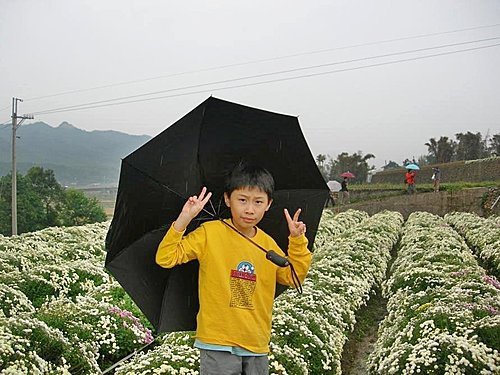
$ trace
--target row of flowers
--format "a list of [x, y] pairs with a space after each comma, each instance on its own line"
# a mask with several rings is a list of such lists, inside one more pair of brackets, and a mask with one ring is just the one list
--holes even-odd
[[[139, 353], [131, 359], [116, 369], [115, 375], [123, 375], [132, 373], [137, 374], [145, 374], [149, 373], [158, 374], [197, 374], [199, 366], [199, 354], [198, 350], [193, 348], [193, 332], [181, 332], [177, 333], [172, 333], [156, 339], [158, 345], [153, 349], [145, 353]], [[358, 224], [370, 215], [362, 211], [350, 210], [335, 215], [332, 211], [324, 210], [321, 221], [315, 241], [315, 249], [320, 248], [334, 236], [339, 234]], [[270, 364], [276, 373], [286, 373], [283, 366], [273, 357]], [[295, 351], [291, 349], [285, 348], [287, 356], [292, 357], [296, 355]], [[290, 292], [296, 295], [294, 291], [289, 290], [284, 292], [279, 298], [277, 302]], [[273, 331], [273, 337], [277, 335]], [[275, 346], [272, 342], [270, 346]], [[305, 289], [304, 293], [308, 293]]]
[[488, 218], [483, 218], [473, 213], [459, 212], [454, 212], [444, 216], [447, 223], [451, 224], [466, 240], [471, 247], [475, 250], [479, 258], [483, 261], [485, 265], [495, 276], [500, 277], [500, 217], [496, 216]]
[[[293, 290], [286, 290], [275, 302], [271, 341], [270, 374], [341, 374], [340, 360], [344, 344], [355, 323], [355, 313], [369, 298], [370, 291], [375, 283], [381, 283], [384, 278], [391, 250], [399, 236], [403, 220], [399, 213], [387, 212], [370, 217], [364, 212], [350, 210], [346, 212], [334, 215], [325, 210], [316, 239], [313, 261], [310, 272], [304, 283], [302, 296]], [[146, 353], [139, 354], [117, 369], [115, 374], [196, 374], [199, 366], [198, 351], [192, 348], [192, 336], [188, 333], [177, 333], [168, 335], [159, 341], [160, 345]]]
[[388, 314], [379, 327], [379, 336], [369, 360], [369, 371], [374, 374], [497, 374], [500, 370], [500, 285], [496, 279], [486, 275], [484, 269], [479, 266], [474, 256], [461, 236], [440, 217], [429, 213], [412, 213], [405, 224], [397, 257], [392, 266], [390, 278], [384, 282], [383, 293], [388, 300]]
[[[366, 304], [375, 285], [380, 285], [385, 277], [391, 250], [398, 240], [403, 222], [402, 216], [396, 212], [383, 212], [368, 218], [337, 236], [330, 236], [315, 251], [313, 263], [304, 286], [304, 294], [299, 296], [291, 292], [276, 301], [271, 344], [271, 370], [276, 374], [341, 374], [341, 359], [343, 348], [356, 322], [355, 313]], [[338, 215], [331, 219], [337, 220]]]
[[[41, 231], [9, 237], [0, 236], [0, 367], [4, 373], [97, 373], [135, 349], [154, 340], [150, 330], [144, 327], [145, 319], [132, 301], [119, 285], [103, 268], [105, 254], [103, 248], [108, 222], [68, 228], [49, 228]], [[177, 354], [171, 355], [173, 367], [183, 368], [176, 365], [179, 353], [187, 363], [196, 363], [186, 354], [193, 351], [189, 335], [175, 333], [157, 341], [171, 348]], [[330, 220], [324, 220], [330, 224], [322, 231], [323, 235], [341, 232], [369, 215], [356, 211], [340, 214], [335, 224]], [[159, 367], [171, 374], [171, 365], [166, 365], [163, 354], [159, 359]]]
[[[131, 300], [103, 269], [104, 256], [103, 245], [107, 224], [60, 229], [54, 228], [14, 237], [0, 237], [0, 367], [3, 373], [97, 373], [130, 352], [153, 340], [151, 333], [136, 316], [142, 317]], [[498, 281], [484, 273], [461, 237], [440, 218], [427, 213], [416, 213], [406, 222], [398, 258], [392, 267], [392, 276], [384, 285], [384, 295], [389, 298], [389, 314], [381, 327], [375, 353], [370, 358], [370, 369], [375, 374], [408, 373], [494, 373], [499, 370], [500, 302]], [[365, 212], [351, 211], [335, 215], [326, 210], [316, 238], [313, 263], [301, 296], [292, 290], [285, 292], [275, 303], [270, 361], [272, 374], [339, 374], [342, 349], [355, 322], [355, 313], [368, 299], [371, 288], [384, 280], [391, 249], [398, 240], [403, 220], [397, 212], [384, 212], [369, 218]], [[157, 339], [157, 347], [144, 354], [139, 354], [116, 370], [115, 374], [196, 374], [199, 366], [198, 352], [192, 346], [192, 334], [176, 333]]]
[[[107, 222], [83, 226], [67, 228], [49, 228], [41, 231], [9, 237], [0, 236], [0, 366], [2, 373], [11, 374], [63, 373], [80, 374], [97, 373], [144, 343], [153, 340], [151, 333], [136, 316], [137, 309], [121, 288], [104, 270], [104, 240], [108, 227]], [[136, 315], [127, 310], [129, 306], [136, 309]]]
[[324, 210], [321, 218], [320, 225], [317, 232], [314, 243], [315, 249], [324, 247], [325, 243], [331, 243], [332, 238], [341, 234], [350, 228], [354, 227], [369, 216], [366, 212], [352, 209], [349, 209], [343, 212], [335, 213], [330, 210]]

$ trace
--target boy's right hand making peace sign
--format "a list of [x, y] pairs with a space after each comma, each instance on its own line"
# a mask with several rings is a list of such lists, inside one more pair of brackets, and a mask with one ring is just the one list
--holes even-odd
[[181, 212], [176, 220], [173, 225], [175, 230], [181, 232], [185, 230], [188, 225], [203, 209], [206, 204], [209, 200], [212, 195], [211, 191], [207, 193], [207, 188], [203, 187], [199, 195], [199, 196], [194, 195], [194, 196], [189, 197], [183, 207]]

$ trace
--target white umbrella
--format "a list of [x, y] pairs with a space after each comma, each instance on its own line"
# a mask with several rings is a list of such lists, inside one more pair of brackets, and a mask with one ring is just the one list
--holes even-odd
[[332, 180], [331, 180], [327, 182], [327, 185], [331, 191], [336, 192], [340, 191], [341, 189], [341, 185], [338, 181]]

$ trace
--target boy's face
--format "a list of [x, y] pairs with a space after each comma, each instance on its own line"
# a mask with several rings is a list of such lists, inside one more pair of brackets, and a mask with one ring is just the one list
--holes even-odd
[[233, 191], [229, 197], [226, 192], [224, 194], [225, 202], [231, 211], [232, 222], [238, 230], [249, 237], [252, 237], [255, 233], [254, 227], [260, 222], [266, 212], [270, 207], [272, 200], [270, 200], [265, 192], [256, 187], [252, 188], [245, 187]]

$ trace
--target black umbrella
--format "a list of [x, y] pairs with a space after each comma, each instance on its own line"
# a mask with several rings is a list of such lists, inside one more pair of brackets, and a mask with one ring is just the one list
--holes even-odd
[[272, 236], [285, 253], [288, 245], [288, 227], [282, 211], [285, 207], [292, 213], [301, 208], [301, 220], [307, 224], [307, 235], [311, 249], [329, 189], [318, 169], [305, 140], [296, 117], [274, 113], [233, 103], [210, 97], [167, 129], [122, 160], [121, 170], [115, 211], [106, 241], [106, 267], [132, 298], [158, 332], [167, 331], [195, 330], [196, 316], [199, 307], [197, 290], [198, 262], [194, 261], [166, 270], [155, 263], [155, 256], [158, 245], [188, 197], [199, 193], [203, 185], [214, 194], [206, 209], [214, 212], [192, 222], [186, 231], [194, 230], [203, 219], [229, 217], [222, 200], [225, 175], [241, 160], [269, 169], [275, 180], [275, 192], [273, 204], [258, 226]]

